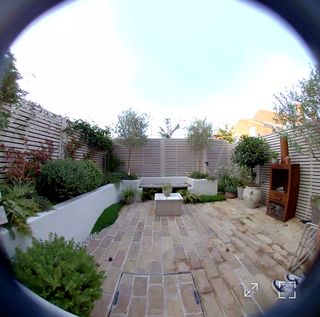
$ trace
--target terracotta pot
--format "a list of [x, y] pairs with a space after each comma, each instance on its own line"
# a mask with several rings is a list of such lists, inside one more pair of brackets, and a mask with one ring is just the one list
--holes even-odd
[[244, 202], [247, 207], [250, 208], [255, 208], [259, 207], [262, 194], [260, 189], [257, 187], [251, 187], [247, 186], [244, 190], [243, 195]]
[[225, 192], [225, 197], [229, 199], [233, 199], [236, 198], [236, 193], [230, 192]]
[[284, 162], [286, 164], [290, 164], [291, 159], [289, 158], [291, 157], [285, 157]]

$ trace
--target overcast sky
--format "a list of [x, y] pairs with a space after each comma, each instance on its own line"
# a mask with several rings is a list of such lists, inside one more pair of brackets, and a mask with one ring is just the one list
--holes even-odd
[[[152, 136], [157, 136], [158, 126], [163, 124], [164, 117], [172, 117], [173, 121], [185, 126], [194, 118], [207, 118], [216, 128], [225, 124], [231, 125], [241, 118], [252, 118], [258, 109], [272, 109], [275, 94], [287, 87], [291, 87], [297, 80], [308, 75], [310, 66], [314, 61], [310, 53], [296, 35], [286, 26], [267, 12], [241, 1], [223, 0], [199, 0], [195, 1], [171, 0], [83, 0], [73, 1], [44, 16], [27, 29], [13, 45], [12, 50], [17, 60], [17, 66], [24, 78], [21, 82], [21, 87], [29, 92], [28, 98], [54, 113], [95, 122], [102, 126], [116, 123], [119, 112], [129, 107], [150, 114]], [[182, 131], [176, 136], [183, 135]]]

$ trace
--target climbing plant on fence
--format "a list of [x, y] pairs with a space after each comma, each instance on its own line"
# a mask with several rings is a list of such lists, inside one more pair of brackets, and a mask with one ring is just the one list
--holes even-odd
[[22, 151], [12, 148], [8, 147], [3, 144], [0, 145], [0, 150], [5, 151], [5, 158], [8, 162], [7, 171], [6, 175], [9, 182], [15, 184], [20, 184], [30, 182], [34, 182], [40, 173], [41, 166], [49, 160], [51, 160], [54, 149], [53, 141], [47, 139], [42, 145], [40, 149], [27, 151]]
[[[90, 151], [87, 156], [91, 156], [95, 151], [101, 151], [105, 152], [112, 149], [112, 143], [110, 130], [108, 127], [102, 128], [95, 124], [91, 124], [80, 119], [75, 121], [69, 121], [68, 126], [65, 131], [70, 135], [73, 136], [75, 132], [80, 132], [80, 141], [87, 145], [89, 147]], [[75, 148], [79, 147], [79, 143], [74, 142], [68, 143], [68, 150], [66, 147], [66, 151], [69, 151], [69, 154], [73, 152]]]

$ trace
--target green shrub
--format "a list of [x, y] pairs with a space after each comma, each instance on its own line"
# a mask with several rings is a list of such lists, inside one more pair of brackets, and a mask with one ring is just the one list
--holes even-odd
[[72, 240], [66, 241], [61, 237], [50, 234], [49, 240], [45, 241], [33, 239], [32, 245], [24, 252], [16, 248], [16, 255], [13, 265], [17, 278], [25, 285], [40, 296], [53, 304], [78, 316], [89, 316], [93, 308], [94, 301], [100, 298], [102, 294], [101, 288], [104, 274], [98, 271], [94, 262], [94, 258], [86, 253], [85, 249]]
[[4, 207], [8, 220], [8, 228], [11, 234], [14, 234], [10, 227], [15, 226], [21, 232], [27, 234], [31, 234], [31, 229], [27, 222], [27, 218], [34, 215], [39, 212], [50, 209], [52, 205], [45, 197], [38, 196], [35, 189], [34, 185], [30, 183], [23, 184], [18, 184], [14, 185], [2, 184], [0, 187], [1, 196], [0, 197], [0, 206]]
[[45, 196], [54, 201], [59, 202], [63, 201], [81, 194], [87, 192], [91, 191], [101, 185], [102, 181], [102, 172], [93, 161], [89, 160], [77, 161], [68, 159], [67, 160], [57, 159], [59, 160], [50, 161], [43, 165], [37, 185], [38, 191]]
[[103, 229], [113, 224], [116, 220], [120, 211], [123, 206], [122, 204], [118, 203], [119, 204], [114, 204], [105, 209], [99, 217], [96, 222], [91, 232], [91, 234], [100, 232]]
[[193, 171], [188, 175], [190, 178], [197, 179], [206, 179], [212, 181], [216, 180], [215, 179], [215, 177], [209, 175], [209, 174], [201, 172], [202, 171]]
[[161, 191], [161, 189], [159, 188], [143, 188], [141, 199], [143, 201], [154, 200], [155, 194], [156, 193], [160, 193]]
[[226, 173], [225, 173], [219, 177], [218, 182], [218, 191], [220, 192], [224, 192], [226, 191], [226, 187], [233, 186], [233, 187], [237, 187], [239, 182], [237, 178], [234, 176], [230, 175]]
[[225, 201], [227, 199], [223, 196], [225, 195], [201, 195], [199, 196], [200, 198], [202, 203], [213, 202], [221, 201]]
[[198, 195], [191, 192], [189, 190], [183, 189], [178, 191], [181, 195], [183, 199], [183, 203], [188, 204], [192, 204], [201, 202], [201, 200], [199, 196]]
[[232, 193], [236, 193], [237, 192], [237, 188], [235, 186], [231, 185], [227, 185], [225, 188], [225, 192]]

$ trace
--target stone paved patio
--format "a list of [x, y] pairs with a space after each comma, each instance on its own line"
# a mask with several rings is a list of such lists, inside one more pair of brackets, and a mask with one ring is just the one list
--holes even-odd
[[[276, 278], [283, 278], [302, 233], [303, 224], [295, 218], [283, 223], [265, 215], [265, 207], [254, 209], [247, 209], [241, 200], [234, 199], [224, 202], [190, 205], [184, 205], [185, 213], [180, 217], [158, 217], [154, 215], [154, 202], [137, 203], [123, 208], [119, 217], [115, 224], [104, 230], [88, 244], [88, 252], [94, 256], [101, 269], [106, 272], [107, 277], [103, 285], [103, 297], [96, 302], [92, 317], [119, 316], [134, 316], [138, 317], [149, 316], [213, 316], [245, 316], [267, 309], [277, 298], [271, 287], [271, 281]], [[258, 283], [258, 289], [252, 297], [244, 297], [244, 287], [249, 291], [252, 287], [251, 283]]]

